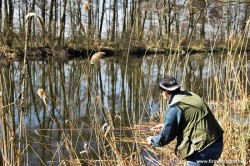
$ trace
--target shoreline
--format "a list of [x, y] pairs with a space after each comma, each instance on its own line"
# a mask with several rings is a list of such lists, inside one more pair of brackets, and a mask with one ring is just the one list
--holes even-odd
[[[101, 47], [100, 50], [101, 52], [105, 52], [105, 57], [119, 56], [125, 52], [132, 56], [138, 57], [142, 57], [146, 55], [151, 56], [149, 55], [164, 54], [175, 54], [179, 55], [192, 54], [202, 53], [200, 54], [209, 53], [227, 53], [229, 50], [226, 48], [215, 48], [211, 49], [210, 47], [206, 48], [198, 48], [190, 47], [186, 48], [184, 47], [177, 49], [179, 48], [155, 48], [137, 47], [133, 46], [129, 49], [122, 49], [110, 47]], [[47, 47], [33, 47], [28, 49], [27, 54], [27, 59], [30, 60], [35, 60], [46, 59], [51, 57], [64, 60], [71, 60], [77, 58], [89, 58], [98, 51], [96, 51], [93, 49], [88, 49], [84, 48], [80, 49], [75, 49], [71, 47], [64, 47], [60, 49], [55, 49]], [[13, 49], [5, 49], [1, 48], [0, 51], [0, 59], [3, 60], [11, 61], [16, 60], [22, 60], [24, 56], [24, 49], [19, 48]], [[242, 50], [240, 51], [236, 49], [237, 50], [232, 50], [240, 53], [244, 52]], [[250, 52], [250, 50], [249, 49], [244, 51], [245, 52]], [[232, 51], [231, 49], [230, 52]]]

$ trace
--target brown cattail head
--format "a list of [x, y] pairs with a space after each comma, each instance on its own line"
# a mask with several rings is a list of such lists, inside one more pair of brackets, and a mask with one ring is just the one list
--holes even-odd
[[38, 89], [37, 93], [39, 96], [43, 101], [47, 109], [46, 97], [46, 94], [43, 89]]
[[44, 98], [46, 98], [46, 94], [43, 89], [38, 89], [37, 93], [39, 96], [39, 97], [43, 99]]
[[143, 7], [144, 10], [147, 11], [149, 10], [150, 6], [150, 4], [146, 3]]
[[83, 5], [84, 10], [87, 11], [91, 8], [91, 3], [87, 1], [85, 1]]
[[92, 60], [90, 62], [92, 63], [90, 64], [94, 64], [94, 62], [98, 61], [104, 54], [105, 56], [105, 52], [98, 52], [94, 54], [93, 54], [90, 60]]

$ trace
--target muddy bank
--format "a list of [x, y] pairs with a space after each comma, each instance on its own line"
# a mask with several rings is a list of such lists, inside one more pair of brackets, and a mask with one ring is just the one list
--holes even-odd
[[[146, 55], [164, 54], [168, 54], [172, 53], [181, 54], [206, 53], [211, 52], [216, 53], [226, 51], [225, 49], [221, 48], [217, 48], [212, 50], [209, 48], [203, 48], [199, 49], [195, 48], [183, 48], [179, 49], [169, 48], [154, 48], [136, 47], [132, 46], [131, 48], [126, 50], [124, 49], [120, 49], [108, 47], [104, 47], [100, 48], [100, 51], [105, 52], [105, 57], [118, 56], [124, 55], [124, 53], [131, 56], [136, 56], [138, 57]], [[68, 60], [76, 58], [89, 58], [98, 51], [96, 51], [92, 49], [75, 49], [71, 47], [64, 47], [60, 49], [55, 49], [47, 47], [39, 47], [35, 48], [32, 48], [28, 49], [27, 54], [27, 58], [30, 60], [34, 60], [45, 59], [50, 57], [62, 59], [66, 59]], [[20, 48], [12, 49], [5, 49], [1, 48], [0, 51], [0, 59], [15, 60], [19, 60], [23, 59], [24, 55], [24, 49]]]

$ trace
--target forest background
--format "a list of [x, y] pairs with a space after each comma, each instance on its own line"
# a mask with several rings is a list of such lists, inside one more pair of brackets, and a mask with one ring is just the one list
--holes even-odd
[[[227, 0], [141, 0], [91, 0], [87, 1], [79, 0], [48, 0], [40, 1], [32, 0], [28, 1], [2, 0], [0, 4], [0, 54], [2, 58], [14, 59], [23, 55], [23, 50], [25, 43], [24, 37], [27, 29], [28, 33], [28, 42], [29, 50], [28, 54], [32, 55], [47, 56], [53, 55], [82, 56], [86, 57], [100, 50], [108, 52], [107, 56], [113, 55], [117, 52], [127, 50], [132, 54], [144, 55], [145, 51], [167, 53], [174, 50], [185, 52], [210, 51], [221, 51], [231, 47], [235, 44], [229, 42], [232, 38], [234, 43], [239, 41], [238, 35], [245, 37], [249, 35], [246, 28], [249, 23], [250, 9], [250, 0], [239, 0], [235, 1]], [[26, 25], [28, 13], [34, 13], [36, 16]]]

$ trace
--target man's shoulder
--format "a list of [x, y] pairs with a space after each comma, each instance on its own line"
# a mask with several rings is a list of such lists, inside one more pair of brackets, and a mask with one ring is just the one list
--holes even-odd
[[176, 113], [177, 113], [181, 112], [180, 107], [179, 109], [178, 105], [175, 104], [170, 106], [169, 107], [167, 110], [167, 112]]

